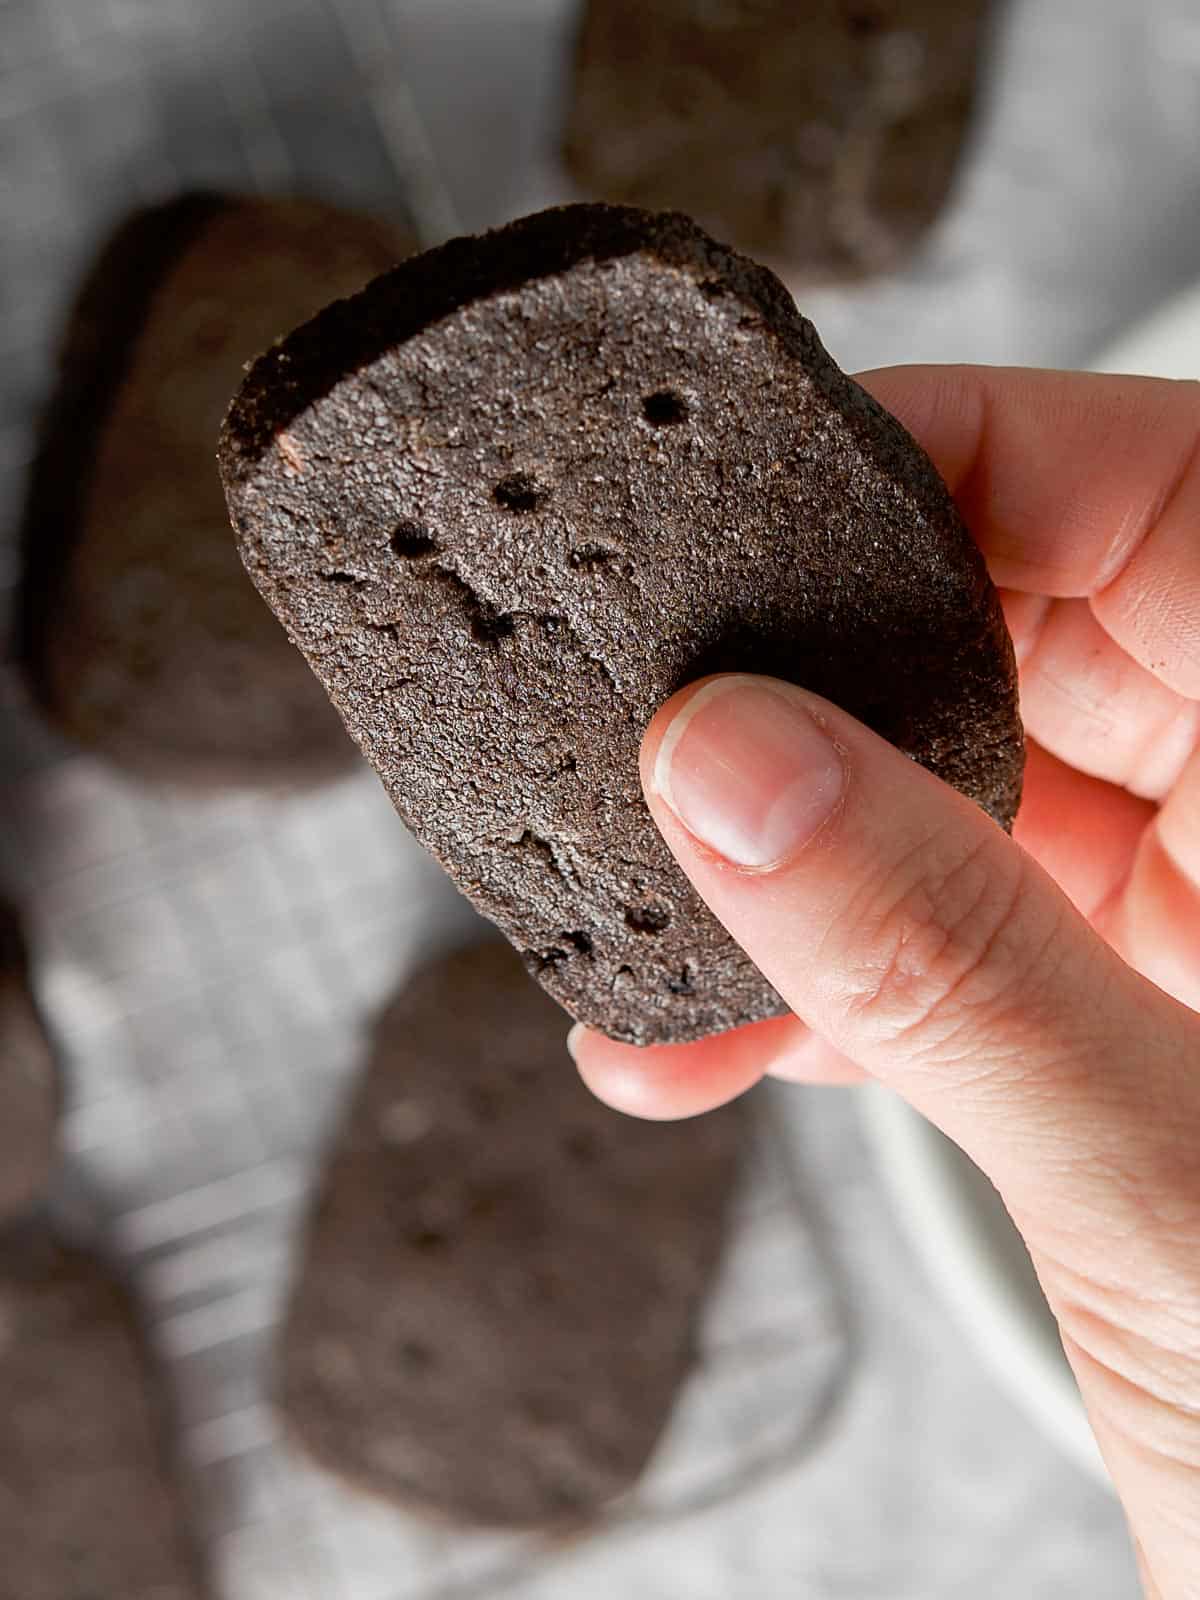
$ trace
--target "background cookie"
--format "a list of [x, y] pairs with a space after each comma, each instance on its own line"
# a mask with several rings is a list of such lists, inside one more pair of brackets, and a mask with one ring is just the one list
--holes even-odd
[[909, 250], [941, 210], [957, 165], [972, 105], [986, 0], [745, 0], [589, 0], [579, 38], [565, 151], [568, 167], [597, 198], [684, 209], [737, 246], [775, 258], [811, 278], [855, 277], [889, 268]]
[[94, 267], [71, 315], [61, 356], [58, 393], [46, 419], [24, 523], [23, 651], [42, 708], [69, 735], [128, 765], [158, 774], [244, 779], [319, 776], [353, 764], [354, 751], [278, 626], [246, 581], [231, 544], [213, 453], [221, 415], [247, 361], [288, 328], [335, 296], [350, 292], [413, 249], [412, 241], [387, 224], [309, 201], [262, 201], [193, 195], [136, 215], [113, 238]]
[[12, 908], [0, 901], [0, 1227], [37, 1203], [49, 1179], [54, 1158], [60, 1091], [54, 1056], [30, 988], [25, 950], [17, 916]]
[[56, 1243], [37, 1226], [0, 1235], [0, 1572], [0, 1600], [200, 1600], [201, 1588], [181, 1526], [175, 1491], [162, 1457], [129, 1308], [121, 1291], [90, 1257]]
[[716, 1264], [740, 1145], [741, 1113], [729, 1108], [686, 1123], [640, 1123], [604, 1108], [581, 1084], [565, 1051], [565, 1018], [503, 942], [453, 954], [415, 975], [379, 1022], [370, 1062], [326, 1172], [284, 1337], [281, 1398], [289, 1423], [302, 1442], [332, 1469], [384, 1495], [462, 1520], [530, 1526], [588, 1515], [636, 1480], [668, 1418], [691, 1361], [693, 1325]]
[[637, 744], [654, 711], [684, 683], [725, 668], [773, 674], [832, 698], [1009, 825], [1016, 809], [1023, 758], [1012, 647], [982, 561], [932, 465], [903, 429], [837, 369], [773, 275], [717, 245], [683, 218], [605, 207], [566, 207], [424, 254], [308, 324], [255, 365], [226, 421], [220, 458], [249, 573], [305, 653], [408, 825], [523, 952], [529, 967], [570, 1012], [615, 1037], [640, 1042], [687, 1040], [782, 1012], [784, 1003], [697, 898], [658, 834], [640, 795]]

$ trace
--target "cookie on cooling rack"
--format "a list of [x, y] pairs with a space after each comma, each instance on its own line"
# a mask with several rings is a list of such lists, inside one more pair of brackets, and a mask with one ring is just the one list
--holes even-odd
[[254, 365], [226, 421], [219, 458], [249, 573], [301, 648], [411, 829], [522, 952], [531, 971], [573, 1015], [615, 1037], [641, 1044], [685, 1041], [784, 1012], [782, 999], [697, 897], [653, 824], [638, 782], [638, 743], [655, 710], [683, 684], [724, 669], [789, 679], [835, 701], [1009, 825], [1019, 796], [1024, 751], [1012, 648], [984, 563], [930, 462], [902, 427], [835, 366], [777, 278], [712, 241], [685, 218], [599, 205], [556, 209], [416, 257], [301, 328]]
[[695, 1324], [719, 1258], [742, 1143], [743, 1115], [736, 1107], [680, 1123], [648, 1123], [612, 1113], [584, 1089], [564, 1048], [565, 1017], [498, 940], [448, 956], [414, 975], [381, 1019], [365, 1073], [322, 1180], [281, 1346], [280, 1403], [296, 1439], [332, 1471], [378, 1494], [458, 1521], [532, 1527], [586, 1518], [636, 1482], [667, 1422], [693, 1359]]
[[0, 1585], [0, 1600], [200, 1600], [205, 1592], [199, 1567], [184, 1530], [177, 1488], [163, 1452], [133, 1318], [123, 1292], [92, 1257], [58, 1243], [37, 1223], [0, 1233]]
[[37, 702], [61, 731], [126, 767], [158, 777], [245, 782], [317, 779], [347, 769], [356, 760], [353, 747], [282, 630], [249, 584], [235, 553], [213, 455], [220, 419], [248, 360], [329, 300], [352, 291], [412, 250], [414, 242], [399, 228], [311, 201], [190, 195], [139, 213], [121, 227], [98, 258], [72, 311], [61, 354], [56, 394], [44, 422], [23, 524], [25, 576], [20, 611], [23, 654]]
[[588, 0], [578, 41], [564, 151], [569, 171], [598, 199], [688, 211], [720, 237], [779, 262], [808, 280], [853, 279], [893, 268], [914, 247], [944, 207], [962, 154], [974, 102], [988, 0], [755, 0]]

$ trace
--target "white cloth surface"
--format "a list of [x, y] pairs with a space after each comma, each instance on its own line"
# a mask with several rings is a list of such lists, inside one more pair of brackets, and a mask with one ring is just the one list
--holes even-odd
[[[180, 1421], [192, 1505], [226, 1600], [391, 1600], [466, 1594], [652, 1600], [956, 1600], [963, 1595], [1133, 1600], [1137, 1582], [1116, 1503], [1062, 1458], [996, 1388], [932, 1296], [897, 1231], [845, 1091], [772, 1091], [769, 1122], [786, 1133], [761, 1153], [738, 1244], [710, 1321], [705, 1364], [643, 1502], [661, 1511], [569, 1548], [455, 1533], [371, 1504], [305, 1464], [280, 1437], [268, 1403], [271, 1342], [312, 1175], [372, 1014], [409, 964], [470, 926], [465, 910], [396, 822], [369, 773], [309, 797], [156, 795], [59, 748], [32, 726], [10, 682], [1, 711], [0, 872], [29, 901], [41, 996], [72, 1073], [60, 1212], [116, 1249], [139, 1285]], [[10, 0], [0, 10], [0, 166], [6, 191], [0, 251], [0, 507], [14, 520], [58, 320], [96, 239], [131, 204], [199, 184], [304, 190], [413, 216], [430, 242], [454, 226], [479, 227], [570, 193], [553, 154], [576, 4], [555, 0]], [[1015, 0], [1003, 9], [981, 118], [954, 206], [918, 259], [888, 283], [800, 294], [835, 357], [850, 369], [902, 359], [1081, 364], [1117, 329], [1200, 272], [1200, 13], [1193, 0]], [[761, 1480], [693, 1515], [660, 1514], [677, 1496], [709, 1491], [771, 1452], [781, 1459]], [[15, 555], [6, 544], [0, 580], [11, 586]]]

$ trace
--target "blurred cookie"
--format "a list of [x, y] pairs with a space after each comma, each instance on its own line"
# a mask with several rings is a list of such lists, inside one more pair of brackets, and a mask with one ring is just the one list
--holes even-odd
[[54, 1160], [60, 1092], [55, 1060], [30, 987], [24, 944], [16, 912], [0, 901], [0, 1225], [32, 1208], [43, 1195]]
[[68, 735], [127, 766], [156, 775], [243, 781], [325, 777], [354, 764], [354, 750], [277, 623], [249, 585], [236, 555], [213, 457], [220, 419], [247, 361], [295, 323], [402, 258], [414, 245], [398, 228], [314, 202], [192, 195], [138, 214], [116, 233], [92, 269], [67, 324], [55, 397], [45, 422], [24, 524], [23, 650], [36, 696], [49, 717]]
[[684, 1041], [784, 1012], [783, 1001], [694, 893], [652, 822], [638, 782], [638, 742], [655, 709], [684, 684], [721, 669], [772, 674], [832, 698], [1009, 826], [1018, 800], [1024, 754], [1012, 646], [982, 559], [929, 460], [902, 427], [833, 364], [777, 279], [676, 216], [586, 205], [559, 209], [421, 255], [311, 322], [255, 364], [231, 410], [222, 439], [221, 463], [247, 569], [312, 665], [409, 827], [515, 944], [538, 979], [571, 1013], [614, 1037], [639, 1043]]
[[737, 0], [588, 0], [578, 44], [564, 156], [573, 175], [595, 198], [688, 211], [715, 234], [810, 278], [835, 279], [880, 272], [898, 263], [939, 215], [956, 170], [972, 108], [987, 0]]
[[583, 1087], [564, 1048], [566, 1018], [499, 941], [456, 953], [424, 969], [408, 983], [378, 1024], [370, 1060], [324, 1177], [282, 1344], [281, 1401], [298, 1440], [332, 1470], [386, 1497], [459, 1520], [488, 1524], [539, 1525], [586, 1517], [636, 1481], [667, 1421], [693, 1358], [693, 1329], [718, 1259], [741, 1139], [741, 1113], [731, 1107], [693, 1121], [648, 1124], [606, 1109]]
[[0, 1600], [200, 1600], [201, 1588], [194, 1559], [183, 1532], [175, 1489], [163, 1456], [131, 1314], [122, 1292], [89, 1256], [60, 1245], [38, 1227], [0, 1234]]

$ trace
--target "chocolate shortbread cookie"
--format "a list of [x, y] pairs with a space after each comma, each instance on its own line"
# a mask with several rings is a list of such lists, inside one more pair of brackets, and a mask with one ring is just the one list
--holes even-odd
[[811, 278], [834, 279], [879, 272], [896, 264], [937, 217], [951, 186], [971, 112], [986, 0], [765, 0], [589, 0], [579, 39], [565, 155], [574, 177], [600, 199], [683, 209], [738, 246], [766, 255]]
[[586, 1517], [637, 1480], [660, 1434], [693, 1358], [693, 1325], [717, 1262], [741, 1139], [741, 1112], [730, 1108], [684, 1123], [646, 1123], [622, 1117], [595, 1101], [573, 1071], [564, 1046], [565, 1019], [504, 944], [496, 941], [445, 957], [414, 976], [379, 1022], [368, 1066], [324, 1178], [284, 1336], [281, 1400], [298, 1439], [331, 1469], [375, 1492], [456, 1519], [491, 1524], [538, 1525]]
[[176, 1491], [160, 1445], [133, 1319], [122, 1291], [91, 1257], [57, 1243], [38, 1223], [0, 1234], [0, 1600], [199, 1600], [201, 1584], [197, 1561], [183, 1531]]
[[220, 449], [227, 494], [249, 572], [309, 660], [406, 822], [569, 1012], [615, 1037], [640, 1043], [686, 1040], [783, 1012], [782, 1000], [696, 896], [652, 823], [638, 784], [638, 742], [654, 711], [680, 686], [719, 669], [774, 674], [831, 698], [1010, 825], [1024, 764], [1012, 647], [983, 562], [930, 462], [902, 427], [836, 367], [773, 275], [715, 244], [684, 218], [600, 206], [557, 209], [422, 255], [306, 325], [256, 364], [230, 411]]
[[37, 700], [62, 731], [126, 765], [157, 775], [241, 780], [322, 778], [354, 764], [355, 750], [236, 559], [212, 450], [222, 414], [248, 360], [333, 297], [350, 292], [409, 252], [413, 242], [395, 227], [311, 201], [239, 199], [193, 195], [136, 215], [114, 236], [88, 277], [68, 324], [55, 397], [44, 424], [24, 525], [26, 573], [21, 620], [23, 651]]
[[0, 1225], [32, 1208], [43, 1194], [53, 1165], [60, 1100], [59, 1080], [54, 1056], [31, 990], [24, 944], [17, 916], [12, 908], [0, 901]]

